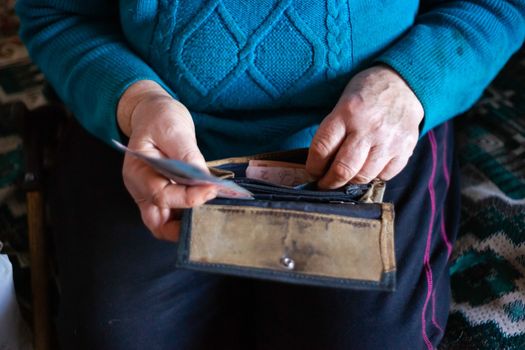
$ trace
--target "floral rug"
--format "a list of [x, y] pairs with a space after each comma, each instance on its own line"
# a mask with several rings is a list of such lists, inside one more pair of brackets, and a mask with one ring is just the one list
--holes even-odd
[[453, 299], [450, 316], [442, 349], [525, 349], [525, 48], [521, 49], [486, 91], [483, 97], [471, 111], [456, 124], [458, 131], [458, 151], [462, 175], [462, 215], [458, 240], [455, 246], [450, 269]]

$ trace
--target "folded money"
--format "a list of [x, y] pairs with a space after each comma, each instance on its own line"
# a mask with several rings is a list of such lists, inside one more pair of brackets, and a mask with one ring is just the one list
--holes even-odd
[[265, 181], [273, 184], [293, 187], [314, 181], [315, 180], [306, 170], [304, 164], [278, 161], [250, 160], [246, 172], [246, 177], [259, 180]]
[[122, 151], [127, 152], [144, 161], [159, 173], [167, 178], [172, 180], [179, 184], [191, 186], [198, 185], [215, 185], [218, 190], [218, 197], [226, 198], [253, 199], [252, 193], [231, 181], [218, 178], [195, 166], [185, 162], [173, 159], [152, 157], [141, 152], [131, 150], [117, 141], [112, 140], [116, 147]]

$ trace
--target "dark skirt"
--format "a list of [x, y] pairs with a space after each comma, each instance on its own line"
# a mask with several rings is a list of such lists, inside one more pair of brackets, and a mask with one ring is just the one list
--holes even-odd
[[58, 322], [59, 338], [62, 349], [372, 349], [434, 349], [443, 336], [449, 310], [450, 296], [448, 262], [458, 226], [459, 206], [458, 172], [454, 162], [452, 124], [441, 125], [421, 138], [413, 155], [404, 171], [388, 182], [385, 200], [395, 204], [395, 239], [397, 262], [397, 288], [396, 292], [354, 291], [289, 285], [180, 270], [175, 268], [177, 244], [156, 240], [142, 224], [139, 211], [124, 187], [121, 175], [123, 155], [88, 135], [76, 123], [68, 131], [58, 155], [58, 167], [53, 171], [49, 187], [52, 220], [56, 247], [61, 292]]

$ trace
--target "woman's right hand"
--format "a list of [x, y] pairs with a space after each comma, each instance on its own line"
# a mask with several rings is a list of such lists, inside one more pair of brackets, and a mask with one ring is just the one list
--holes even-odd
[[[117, 120], [122, 132], [129, 137], [128, 147], [133, 150], [142, 152], [154, 157], [165, 157], [184, 161], [190, 163], [207, 171], [204, 158], [197, 146], [194, 125], [190, 114], [186, 107], [174, 99], [161, 87], [153, 81], [139, 81], [130, 86], [120, 99], [117, 112]], [[126, 152], [124, 160], [123, 171], [124, 184], [138, 206], [140, 210], [143, 222], [156, 238], [177, 242], [179, 236], [181, 209], [198, 206], [215, 197], [217, 193], [216, 188], [212, 185], [187, 186], [176, 184], [158, 173], [144, 162]]]

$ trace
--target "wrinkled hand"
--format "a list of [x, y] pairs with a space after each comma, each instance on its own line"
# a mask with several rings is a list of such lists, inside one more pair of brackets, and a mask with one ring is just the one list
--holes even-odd
[[332, 112], [324, 119], [314, 137], [309, 151], [306, 168], [312, 175], [320, 178], [318, 184], [320, 188], [331, 189], [340, 187], [348, 183], [367, 183], [376, 177], [388, 181], [404, 168], [416, 145], [419, 135], [419, 125], [424, 115], [423, 107], [410, 88], [400, 76], [390, 68], [385, 66], [374, 66], [354, 76], [348, 84]]
[[[124, 94], [119, 103], [117, 117], [121, 130], [130, 137], [128, 147], [133, 150], [140, 151], [155, 157], [167, 157], [191, 163], [203, 169], [207, 169], [204, 158], [197, 146], [194, 125], [189, 112], [182, 104], [173, 99], [157, 84], [151, 81], [141, 81], [132, 85]], [[187, 208], [200, 205], [216, 196], [216, 188], [212, 186], [185, 186], [176, 184], [159, 174], [148, 165], [130, 154], [126, 154], [124, 159], [123, 172], [124, 184], [140, 209], [142, 220], [155, 237], [166, 240], [177, 241], [179, 236], [180, 222], [180, 208]]]

